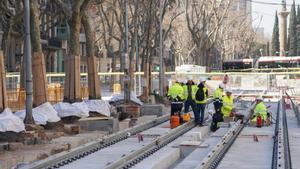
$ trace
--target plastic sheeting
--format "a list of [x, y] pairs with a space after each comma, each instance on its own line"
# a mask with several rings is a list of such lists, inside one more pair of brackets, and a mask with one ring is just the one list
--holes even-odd
[[[124, 100], [124, 92], [121, 94], [119, 94], [113, 95], [110, 101], [111, 102], [119, 102]], [[140, 105], [144, 105], [143, 104], [132, 91], [130, 97], [132, 98], [130, 98], [132, 102], [136, 103]]]
[[86, 103], [88, 107], [90, 112], [96, 112], [102, 115], [107, 116], [111, 116], [111, 110], [110, 112], [111, 104], [110, 106], [109, 102], [101, 100], [86, 100], [85, 103]]
[[17, 132], [25, 131], [25, 126], [23, 122], [18, 116], [14, 115], [10, 109], [6, 108], [0, 115], [0, 132], [4, 132], [11, 131], [19, 133]]
[[[37, 107], [32, 110], [34, 120], [36, 124], [41, 125], [46, 125], [48, 121], [49, 122], [56, 122], [60, 121], [60, 117], [59, 117], [57, 112], [52, 106], [49, 102], [47, 102]], [[25, 119], [25, 110], [23, 110], [15, 112], [15, 115], [19, 117], [23, 120]]]
[[61, 102], [54, 105], [53, 104], [54, 109], [58, 112], [58, 116], [61, 117], [67, 117], [71, 116], [82, 117], [88, 117], [89, 115], [89, 109], [86, 103], [84, 102], [75, 103], [71, 104], [69, 103]]

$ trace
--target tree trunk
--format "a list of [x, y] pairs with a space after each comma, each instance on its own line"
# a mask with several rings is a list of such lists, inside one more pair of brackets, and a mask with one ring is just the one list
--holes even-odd
[[7, 106], [7, 99], [6, 82], [5, 70], [4, 63], [4, 58], [3, 53], [4, 52], [0, 51], [0, 92], [1, 90], [0, 97], [0, 112], [1, 112], [6, 108], [7, 108], [8, 104]]
[[89, 99], [101, 99], [100, 88], [99, 76], [98, 75], [96, 63], [97, 63], [97, 59], [94, 54], [95, 49], [94, 48], [94, 32], [91, 23], [90, 23], [88, 15], [85, 13], [82, 17], [82, 23], [84, 27], [85, 31], [86, 39], [86, 49], [87, 55], [88, 75], [88, 85], [89, 95]]
[[[112, 72], [116, 72], [116, 59], [114, 51], [112, 46], [109, 46], [108, 55], [111, 56], [112, 60], [111, 65]], [[116, 81], [116, 77], [115, 75], [111, 75], [111, 86], [110, 84], [111, 88], [111, 91], [113, 91], [113, 85], [114, 85]]]
[[30, 2], [31, 12], [30, 10], [31, 16], [31, 38], [33, 54], [32, 61], [32, 66], [33, 88], [33, 106], [38, 106], [46, 102], [47, 102], [47, 83], [46, 78], [45, 61], [44, 56], [42, 51], [40, 35], [40, 24], [39, 13], [40, 15], [38, 0], [31, 0]]
[[69, 55], [66, 56], [65, 63], [65, 72], [66, 74], [64, 92], [64, 101], [72, 103], [77, 101], [81, 101], [82, 100], [81, 95], [80, 74], [80, 31], [81, 21], [80, 10], [81, 2], [77, 0], [76, 2], [75, 0], [73, 7], [72, 6], [73, 12], [71, 18], [69, 21], [70, 29], [69, 51]]

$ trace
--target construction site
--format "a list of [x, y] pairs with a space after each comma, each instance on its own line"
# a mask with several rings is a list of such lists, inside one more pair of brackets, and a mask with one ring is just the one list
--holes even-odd
[[104, 0], [0, 0], [0, 169], [199, 169], [300, 169], [300, 54], [300, 0], [284, 0], [280, 1], [258, 0]]

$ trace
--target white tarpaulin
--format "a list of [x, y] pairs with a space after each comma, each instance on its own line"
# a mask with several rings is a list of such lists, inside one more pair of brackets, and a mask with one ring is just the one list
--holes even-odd
[[90, 112], [96, 112], [105, 116], [111, 116], [111, 111], [110, 113], [111, 104], [110, 106], [109, 102], [101, 100], [86, 100], [85, 103], [86, 103], [88, 107]]
[[[124, 100], [124, 92], [123, 92], [120, 94], [113, 95], [110, 101], [114, 102], [118, 102], [119, 101]], [[131, 101], [132, 101], [140, 105], [144, 105], [143, 104], [132, 91], [131, 93], [131, 99], [130, 97]]]
[[86, 102], [75, 103], [71, 104], [69, 103], [61, 102], [54, 105], [53, 104], [54, 109], [58, 112], [58, 116], [61, 117], [77, 116], [78, 117], [88, 117], [89, 115], [89, 111], [88, 106], [84, 103]]
[[[60, 121], [60, 117], [59, 117], [57, 112], [52, 106], [49, 102], [47, 102], [37, 107], [32, 110], [34, 120], [36, 124], [42, 125], [46, 125], [48, 121], [49, 122], [56, 122]], [[25, 119], [25, 110], [20, 110], [22, 111], [17, 111], [15, 114], [23, 120]]]
[[25, 131], [25, 126], [23, 122], [20, 118], [13, 114], [11, 110], [7, 108], [0, 114], [0, 132], [5, 132], [9, 131], [18, 132]]
[[69, 103], [61, 102], [59, 103], [55, 103], [57, 104], [53, 105], [54, 108], [57, 112], [59, 117], [67, 117], [71, 116], [82, 117], [88, 117], [89, 115], [89, 109], [85, 102], [75, 103], [71, 104]]

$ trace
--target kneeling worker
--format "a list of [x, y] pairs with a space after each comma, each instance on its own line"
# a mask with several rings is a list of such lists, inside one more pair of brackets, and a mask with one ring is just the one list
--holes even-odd
[[256, 105], [254, 109], [254, 113], [251, 121], [253, 122], [257, 122], [258, 115], [259, 116], [260, 116], [263, 124], [264, 123], [267, 121], [267, 108], [264, 103], [263, 101], [263, 97], [261, 96], [259, 96], [256, 100]]
[[229, 89], [226, 91], [226, 95], [222, 97], [222, 100], [223, 104], [221, 109], [224, 117], [227, 118], [225, 117], [230, 117], [232, 116], [232, 112], [234, 103], [234, 99], [232, 95], [232, 90]]

